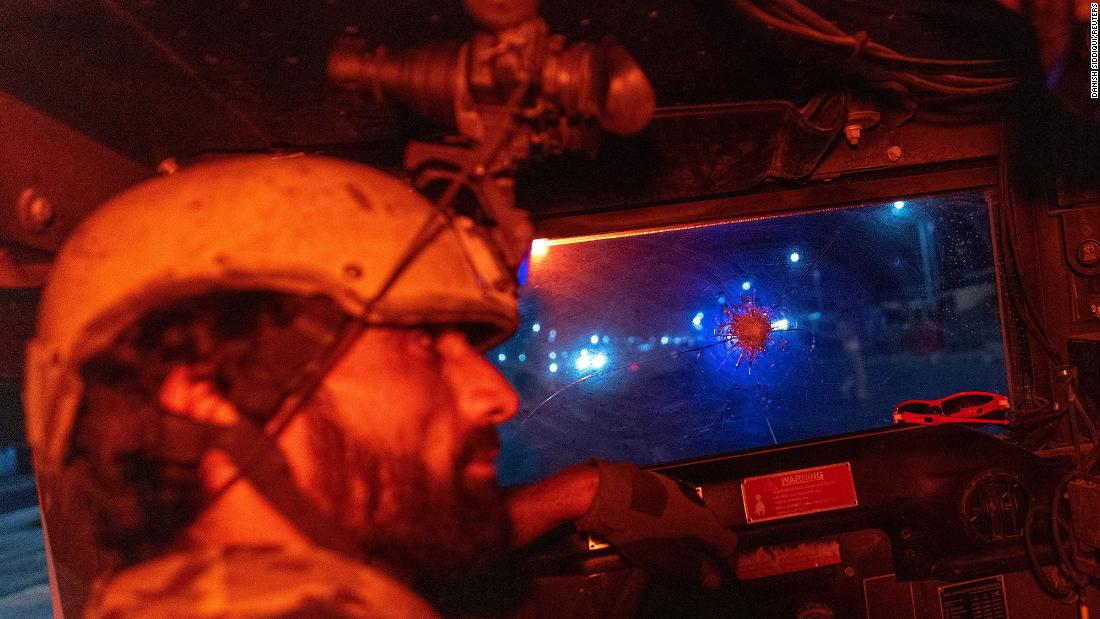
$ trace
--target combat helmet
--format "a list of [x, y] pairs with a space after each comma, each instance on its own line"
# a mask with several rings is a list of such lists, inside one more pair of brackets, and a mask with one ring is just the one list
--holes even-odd
[[188, 297], [214, 291], [260, 289], [306, 296], [323, 295], [336, 302], [348, 315], [368, 324], [403, 326], [457, 324], [469, 327], [473, 343], [484, 350], [506, 339], [518, 325], [515, 276], [488, 235], [471, 220], [440, 209], [403, 181], [365, 165], [320, 156], [240, 156], [212, 161], [145, 182], [109, 200], [78, 227], [60, 250], [42, 295], [35, 335], [28, 346], [24, 397], [28, 433], [39, 477], [58, 474], [64, 463], [82, 396], [80, 365], [148, 311]]

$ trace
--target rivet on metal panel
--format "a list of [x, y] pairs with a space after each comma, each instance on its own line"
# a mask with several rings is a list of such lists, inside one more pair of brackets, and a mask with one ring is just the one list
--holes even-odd
[[352, 279], [356, 279], [362, 276], [363, 271], [361, 266], [357, 264], [353, 263], [349, 263], [344, 266], [344, 274], [348, 277]]
[[175, 157], [168, 157], [158, 164], [156, 169], [158, 173], [165, 175], [170, 175], [179, 172], [180, 166]]
[[900, 161], [903, 155], [902, 147], [895, 145], [888, 148], [886, 152], [886, 156], [889, 161], [894, 162]]
[[19, 220], [24, 227], [33, 231], [42, 231], [53, 221], [55, 211], [52, 203], [34, 187], [26, 187], [21, 192], [18, 198], [17, 205]]

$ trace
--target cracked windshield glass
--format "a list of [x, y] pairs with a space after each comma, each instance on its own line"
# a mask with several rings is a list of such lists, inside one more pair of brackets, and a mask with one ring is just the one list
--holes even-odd
[[995, 282], [988, 202], [983, 192], [970, 192], [885, 202], [829, 211], [604, 238], [537, 241], [533, 244], [520, 305], [522, 322], [518, 335], [488, 355], [522, 395], [522, 410], [501, 429], [500, 479], [506, 485], [528, 482], [593, 456], [648, 465], [810, 439], [891, 425], [893, 406], [906, 399], [931, 399], [970, 389], [1005, 393], [1006, 373]]

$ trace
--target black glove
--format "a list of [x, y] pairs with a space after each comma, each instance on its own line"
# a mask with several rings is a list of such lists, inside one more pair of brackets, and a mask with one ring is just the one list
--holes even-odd
[[738, 536], [718, 522], [714, 514], [691, 489], [663, 475], [642, 470], [632, 464], [593, 460], [599, 472], [599, 485], [590, 510], [575, 523], [578, 529], [606, 539], [631, 563], [657, 576], [683, 584], [700, 584], [705, 572], [704, 564], [710, 563], [721, 573], [728, 574], [735, 556]]

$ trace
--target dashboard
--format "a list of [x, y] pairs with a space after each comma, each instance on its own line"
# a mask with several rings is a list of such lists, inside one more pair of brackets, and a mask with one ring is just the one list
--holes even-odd
[[[651, 581], [625, 564], [609, 546], [565, 530], [538, 543], [526, 560], [536, 594], [515, 614], [541, 616], [550, 609], [570, 608], [565, 616], [654, 616], [841, 617], [1010, 616], [1056, 616], [1072, 610], [1044, 596], [1029, 574], [1023, 532], [1029, 505], [1048, 502], [1057, 480], [1071, 465], [1064, 458], [1044, 458], [984, 433], [954, 426], [904, 426], [666, 465], [655, 469], [696, 486], [720, 519], [739, 534], [740, 546], [733, 583], [715, 592]], [[980, 608], [990, 609], [987, 615], [965, 614]]]

